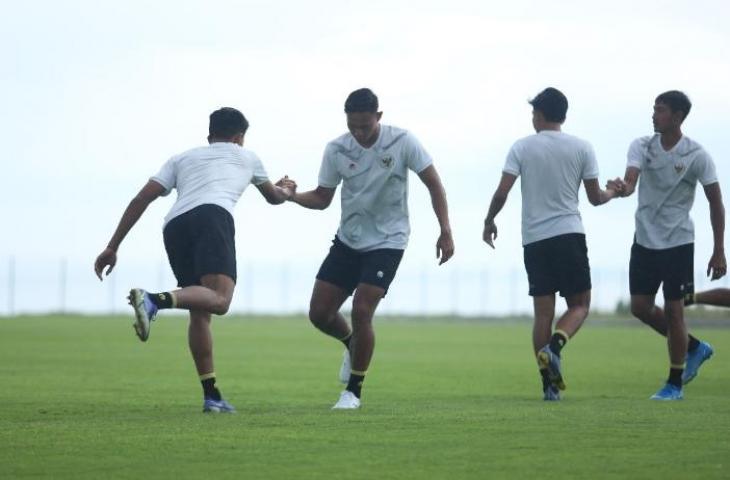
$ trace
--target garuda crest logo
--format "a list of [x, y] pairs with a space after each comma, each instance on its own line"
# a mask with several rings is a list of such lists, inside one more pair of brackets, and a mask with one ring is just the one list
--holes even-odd
[[388, 154], [380, 158], [380, 163], [381, 167], [386, 168], [390, 168], [393, 162], [393, 158], [392, 155]]

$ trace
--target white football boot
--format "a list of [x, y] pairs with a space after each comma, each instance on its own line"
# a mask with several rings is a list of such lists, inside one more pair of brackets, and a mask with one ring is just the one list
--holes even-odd
[[360, 408], [361, 402], [351, 391], [345, 390], [340, 395], [340, 397], [336, 404], [331, 409], [356, 409]]

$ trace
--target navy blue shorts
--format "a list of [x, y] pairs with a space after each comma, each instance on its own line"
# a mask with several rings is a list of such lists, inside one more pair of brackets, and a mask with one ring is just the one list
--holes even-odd
[[218, 205], [203, 204], [172, 219], [165, 227], [163, 233], [165, 247], [171, 267], [180, 287], [199, 285], [201, 277], [207, 274], [225, 274], [235, 282], [237, 278], [235, 242], [235, 228], [233, 218], [228, 211]]
[[659, 286], [661, 283], [665, 300], [680, 300], [694, 293], [693, 273], [694, 269], [694, 243], [687, 244], [667, 249], [648, 249], [634, 242], [631, 249], [630, 270], [630, 294], [635, 295], [655, 295], [658, 291]]
[[351, 295], [359, 283], [377, 286], [387, 291], [394, 278], [404, 252], [402, 249], [378, 249], [362, 252], [352, 249], [346, 245], [335, 236], [328, 255], [323, 262], [315, 278], [336, 285]]
[[557, 236], [531, 243], [524, 246], [524, 262], [528, 277], [530, 296], [539, 296], [550, 295], [558, 292], [564, 297], [591, 290], [592, 287], [585, 234], [572, 233]]

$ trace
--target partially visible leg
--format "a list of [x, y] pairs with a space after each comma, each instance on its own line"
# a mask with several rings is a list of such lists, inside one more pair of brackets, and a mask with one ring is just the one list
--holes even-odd
[[343, 357], [338, 376], [340, 383], [347, 384], [351, 371], [351, 359], [350, 344], [352, 333], [351, 329], [344, 317], [339, 311], [342, 305], [349, 295], [347, 291], [327, 281], [316, 279], [310, 303], [309, 318], [314, 326], [324, 333], [342, 342], [346, 348], [343, 353]]
[[730, 289], [726, 288], [719, 288], [695, 293], [691, 303], [715, 306], [730, 307]]
[[[586, 319], [589, 312], [591, 299], [591, 290], [582, 292], [566, 296], [565, 300], [568, 308], [558, 321], [556, 325], [556, 333], [551, 340], [551, 347], [556, 354], [560, 355], [560, 351], [566, 342], [576, 334]], [[556, 339], [556, 335], [563, 336], [562, 342], [558, 339]], [[559, 333], [565, 334], [564, 336]]]
[[555, 294], [547, 295], [533, 297], [534, 322], [532, 339], [533, 341], [533, 348], [536, 356], [540, 349], [549, 344], [552, 334], [552, 328], [555, 312]]
[[191, 310], [188, 331], [188, 338], [189, 348], [191, 353], [199, 376], [209, 375], [214, 372], [213, 349], [213, 343], [212, 334], [210, 328], [211, 314], [207, 312], [198, 310]]
[[683, 313], [683, 299], [676, 300], [666, 299], [665, 304], [665, 310], [669, 327], [667, 338], [670, 363], [669, 375], [666, 384], [650, 398], [653, 400], [668, 401], [675, 400], [679, 400], [683, 398], [682, 387], [687, 345], [687, 336]]
[[353, 330], [350, 345], [352, 368], [346, 388], [342, 394], [334, 409], [349, 408], [359, 408], [362, 386], [374, 351], [375, 337], [372, 322], [375, 310], [386, 290], [380, 287], [364, 283], [360, 283], [355, 291], [353, 300], [352, 319]]
[[340, 287], [331, 283], [317, 279], [315, 282], [310, 303], [309, 314], [309, 318], [312, 324], [322, 332], [339, 340], [348, 339], [352, 332], [351, 329], [344, 317], [339, 311], [342, 305], [349, 296], [349, 293]]
[[665, 315], [667, 323], [667, 341], [670, 364], [668, 379], [664, 387], [650, 398], [658, 400], [679, 400], [683, 397], [682, 389], [689, 344], [687, 330], [684, 317], [684, 302], [687, 295], [692, 293], [693, 289], [694, 244], [688, 244], [661, 251], [661, 274], [663, 282], [663, 290], [665, 302]]
[[[188, 331], [188, 343], [204, 393], [204, 402], [203, 411], [208, 412], [231, 412], [235, 411], [234, 407], [224, 400], [216, 385], [216, 375], [214, 367], [213, 340], [211, 328], [212, 315], [210, 311], [190, 309], [190, 321]], [[209, 274], [201, 277], [202, 289], [214, 292], [218, 299], [217, 311], [225, 313], [228, 309], [231, 301], [235, 284], [233, 280], [226, 275], [218, 274]], [[193, 287], [181, 289], [190, 292]]]
[[541, 378], [544, 396], [547, 401], [548, 398], [548, 390], [550, 386], [550, 378], [547, 367], [541, 365], [538, 355], [539, 351], [549, 344], [552, 333], [552, 326], [555, 314], [555, 293], [549, 295], [533, 296], [533, 303], [534, 319], [532, 336], [533, 348], [536, 359], [538, 359], [538, 367]]
[[234, 281], [226, 275], [218, 274], [209, 274], [201, 277], [201, 286], [190, 286], [171, 292], [173, 304], [174, 308], [203, 311], [219, 315], [224, 315], [228, 311], [232, 298], [233, 292], [235, 285]]
[[136, 318], [135, 329], [138, 336], [142, 341], [146, 341], [149, 335], [150, 323], [156, 317], [158, 310], [174, 308], [199, 311], [221, 315], [227, 312], [231, 301], [235, 284], [232, 278], [223, 274], [207, 274], [200, 278], [201, 286], [188, 286], [181, 289], [169, 292], [151, 293], [139, 288], [134, 288], [130, 291], [129, 300], [135, 311]]
[[667, 336], [668, 329], [667, 320], [663, 309], [659, 307], [655, 304], [655, 295], [637, 295], [631, 294], [631, 311], [634, 316], [663, 336]]
[[[683, 370], [686, 358], [688, 341], [687, 332], [683, 312], [684, 309], [682, 300], [667, 300], [665, 304], [665, 308], [667, 319], [669, 325], [667, 337], [670, 362], [673, 368], [680, 368]], [[677, 386], [682, 386], [679, 381]]]
[[207, 274], [200, 278], [201, 285], [192, 285], [173, 291], [156, 293], [144, 292], [157, 309], [175, 309], [196, 310], [221, 315], [227, 313], [231, 300], [235, 283], [228, 275], [220, 274]]
[[360, 284], [356, 289], [353, 300], [352, 319], [353, 326], [352, 345], [352, 365], [353, 371], [366, 372], [369, 366], [373, 353], [375, 341], [374, 331], [372, 325], [372, 320], [376, 309], [386, 290], [376, 286], [365, 284]]
[[204, 401], [203, 412], [234, 412], [234, 407], [224, 400], [216, 384], [216, 376], [214, 367], [212, 334], [210, 328], [211, 314], [203, 311], [190, 311], [190, 321], [188, 331], [188, 340], [189, 346], [203, 390]]
[[[662, 308], [654, 304], [655, 300], [655, 295], [631, 295], [631, 311], [634, 316], [663, 336], [667, 337], [668, 333], [668, 326], [667, 315]], [[687, 352], [692, 352], [702, 343], [699, 339], [688, 333], [687, 336]]]

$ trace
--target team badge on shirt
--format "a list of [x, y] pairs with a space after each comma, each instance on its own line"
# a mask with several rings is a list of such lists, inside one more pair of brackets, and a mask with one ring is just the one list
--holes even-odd
[[392, 155], [388, 154], [386, 154], [386, 155], [380, 158], [380, 163], [382, 168], [388, 168], [392, 165], [393, 159]]
[[685, 167], [682, 163], [676, 163], [674, 166], [675, 171], [677, 174], [681, 174]]

